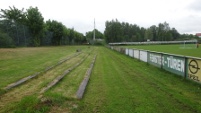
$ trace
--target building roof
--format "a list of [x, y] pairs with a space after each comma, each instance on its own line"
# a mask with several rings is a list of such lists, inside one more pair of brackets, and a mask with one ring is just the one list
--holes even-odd
[[196, 33], [196, 36], [199, 36], [197, 37], [201, 36], [201, 33]]

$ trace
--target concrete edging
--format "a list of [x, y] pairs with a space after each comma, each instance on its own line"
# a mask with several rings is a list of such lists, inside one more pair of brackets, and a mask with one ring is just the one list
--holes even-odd
[[85, 77], [80, 85], [78, 90], [76, 94], [76, 96], [78, 99], [82, 99], [83, 96], [87, 85], [91, 74], [92, 70], [93, 69], [96, 58], [97, 55], [95, 55], [95, 57], [93, 59], [89, 68], [86, 72], [86, 73]]

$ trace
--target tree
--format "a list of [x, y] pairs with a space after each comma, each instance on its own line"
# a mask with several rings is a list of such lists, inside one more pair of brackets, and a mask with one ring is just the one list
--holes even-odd
[[74, 31], [74, 37], [75, 35], [74, 40], [76, 44], [82, 44], [85, 40], [84, 35], [83, 34], [76, 31]]
[[[95, 30], [95, 38], [98, 39], [104, 39], [104, 34], [99, 31], [96, 29]], [[88, 42], [92, 40], [93, 40], [93, 38], [94, 30], [92, 31], [86, 32], [86, 38], [88, 41]]]
[[9, 37], [6, 33], [2, 33], [0, 30], [0, 47], [14, 47], [13, 41], [11, 37]]
[[149, 29], [151, 30], [153, 38], [153, 41], [157, 41], [158, 39], [157, 33], [158, 29], [156, 26], [157, 25], [152, 25]]
[[70, 28], [69, 37], [70, 44], [74, 44], [74, 40], [75, 34], [74, 28], [72, 28], [71, 30]]
[[171, 31], [173, 40], [175, 40], [180, 37], [180, 35], [176, 29], [174, 28], [172, 28]]
[[123, 31], [121, 23], [116, 19], [115, 22], [113, 19], [110, 23], [110, 21], [106, 21], [105, 26], [106, 26], [105, 31], [104, 33], [106, 38], [106, 42], [121, 42], [123, 38]]
[[52, 42], [53, 45], [61, 45], [61, 40], [63, 36], [64, 30], [63, 24], [59, 22], [55, 21], [57, 20], [51, 20], [53, 21], [49, 20], [47, 21], [46, 22], [47, 30], [48, 30], [53, 33]]
[[158, 35], [157, 33], [158, 37], [158, 40], [163, 41], [165, 41], [172, 40], [172, 36], [170, 31], [169, 33], [170, 29], [169, 24], [166, 22], [162, 23], [159, 23], [157, 31]]
[[153, 33], [151, 28], [148, 28], [145, 32], [145, 39], [147, 40], [150, 39], [148, 40], [153, 40]]
[[0, 25], [5, 26], [6, 30], [3, 31], [5, 32], [10, 36], [11, 36], [14, 41], [15, 41], [16, 45], [22, 45], [19, 43], [26, 40], [23, 39], [26, 39], [25, 32], [26, 18], [25, 13], [23, 8], [20, 10], [15, 7], [16, 6], [10, 7], [9, 5], [9, 9], [4, 9], [6, 10], [1, 9], [1, 12], [0, 17], [4, 19], [4, 20], [0, 21], [3, 23]]
[[70, 29], [68, 29], [64, 24], [63, 26], [63, 33], [62, 44], [65, 45], [70, 44], [69, 33], [70, 35]]
[[42, 15], [39, 11], [37, 7], [33, 8], [34, 7], [29, 7], [31, 8], [27, 9], [27, 13], [26, 15], [27, 19], [27, 23], [28, 27], [29, 28], [32, 35], [32, 41], [34, 42], [32, 42], [34, 46], [38, 46], [40, 45], [42, 33], [43, 33], [44, 19]]

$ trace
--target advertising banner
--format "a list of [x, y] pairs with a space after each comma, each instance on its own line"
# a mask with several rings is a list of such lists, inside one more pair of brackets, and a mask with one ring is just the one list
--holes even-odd
[[183, 57], [181, 57], [163, 54], [162, 59], [162, 63], [163, 69], [164, 69], [171, 72], [176, 74], [178, 75], [185, 76], [185, 58]]
[[162, 59], [161, 54], [157, 53], [159, 54], [155, 53], [148, 52], [148, 58], [147, 56], [148, 63], [155, 66], [160, 68], [161, 67]]
[[189, 58], [188, 60], [187, 69], [188, 70], [187, 73], [187, 78], [191, 79], [197, 82], [201, 82], [201, 72], [200, 68], [201, 64], [201, 60]]
[[134, 58], [140, 59], [139, 58], [139, 53], [140, 55], [139, 50], [134, 50]]
[[140, 60], [146, 62], [147, 62], [147, 51], [140, 51]]

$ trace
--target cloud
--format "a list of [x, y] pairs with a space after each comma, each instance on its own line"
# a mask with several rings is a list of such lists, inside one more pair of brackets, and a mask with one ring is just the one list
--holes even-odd
[[8, 6], [15, 6], [20, 9], [23, 8], [27, 9], [31, 6], [35, 7], [37, 6], [39, 10], [42, 14], [46, 21], [47, 19], [56, 20], [61, 22], [69, 28], [73, 28], [79, 32], [85, 34], [85, 32], [93, 30], [93, 26], [94, 18], [96, 19], [96, 27], [99, 31], [104, 32], [105, 26], [105, 22], [108, 20], [117, 19], [121, 22], [123, 21], [132, 24], [136, 24], [142, 27], [148, 28], [152, 25], [159, 25], [157, 24], [165, 21], [169, 23], [170, 27], [174, 27], [181, 33], [197, 32], [200, 30], [201, 33], [201, 24], [200, 26], [201, 20], [201, 10], [200, 3], [201, 5], [201, 0], [5, 0], [1, 2], [0, 7], [3, 9], [8, 9]]
[[178, 21], [174, 21], [170, 24], [173, 25], [174, 25], [174, 26], [180, 33], [184, 33], [193, 34], [201, 32], [201, 23], [200, 25], [201, 21], [201, 16], [195, 15], [188, 15], [184, 17], [177, 20]]
[[197, 12], [197, 11], [201, 12], [201, 0], [195, 0], [190, 4], [189, 4], [188, 8], [192, 10]]

